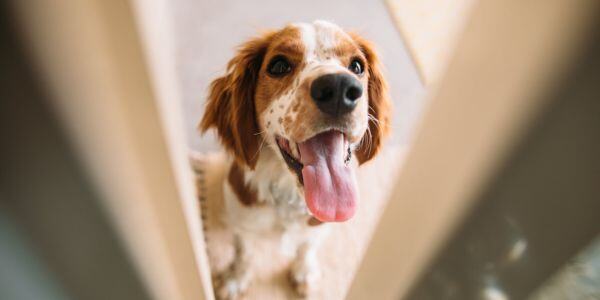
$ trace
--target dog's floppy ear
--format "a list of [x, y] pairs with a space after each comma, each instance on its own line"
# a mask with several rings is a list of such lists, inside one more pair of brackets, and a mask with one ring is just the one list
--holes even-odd
[[360, 48], [364, 55], [367, 61], [369, 113], [368, 132], [363, 137], [360, 144], [361, 145], [356, 151], [356, 155], [359, 162], [361, 164], [370, 160], [377, 154], [382, 144], [384, 138], [389, 133], [390, 129], [391, 102], [388, 95], [388, 88], [387, 83], [382, 73], [378, 56], [373, 45], [368, 41], [355, 33], [351, 33], [350, 35]]
[[270, 31], [261, 36], [251, 39], [240, 46], [235, 57], [229, 61], [225, 75], [213, 81], [210, 86], [206, 107], [203, 118], [198, 127], [203, 133], [214, 126], [220, 139], [227, 151], [231, 152], [238, 162], [246, 165], [253, 169], [257, 163], [260, 140], [254, 101], [256, 86], [259, 73], [267, 47], [274, 34]]

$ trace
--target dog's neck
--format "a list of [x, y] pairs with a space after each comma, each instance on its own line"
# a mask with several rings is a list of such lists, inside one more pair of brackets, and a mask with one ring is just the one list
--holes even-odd
[[296, 175], [291, 172], [283, 160], [274, 150], [269, 147], [264, 147], [261, 151], [256, 166], [254, 170], [247, 170], [246, 175], [246, 182], [256, 190], [259, 202], [270, 204], [275, 206], [279, 213], [283, 213], [290, 216], [300, 216], [304, 217], [308, 215], [308, 211], [304, 199], [303, 191], [298, 182]]

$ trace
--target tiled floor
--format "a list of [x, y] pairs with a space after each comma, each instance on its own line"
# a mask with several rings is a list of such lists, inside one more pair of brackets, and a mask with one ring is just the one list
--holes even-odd
[[212, 133], [201, 138], [195, 129], [203, 111], [207, 87], [211, 80], [223, 73], [227, 61], [232, 57], [234, 47], [261, 29], [280, 27], [286, 23], [319, 19], [332, 21], [345, 28], [357, 30], [378, 45], [389, 82], [394, 103], [394, 128], [393, 143], [406, 143], [422, 107], [423, 87], [406, 48], [401, 39], [383, 1], [349, 0], [312, 0], [294, 1], [272, 0], [251, 1], [237, 0], [206, 1], [190, 0], [172, 0], [173, 7], [177, 61], [183, 99], [183, 107], [187, 138], [192, 148], [203, 151], [219, 149]]

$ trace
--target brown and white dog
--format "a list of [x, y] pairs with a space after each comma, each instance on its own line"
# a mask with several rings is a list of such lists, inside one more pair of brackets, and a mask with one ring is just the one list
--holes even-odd
[[285, 241], [293, 241], [295, 258], [290, 276], [299, 294], [306, 295], [320, 275], [315, 252], [328, 226], [319, 224], [326, 222], [342, 222], [354, 216], [358, 194], [354, 172], [356, 164], [352, 158], [354, 154], [359, 165], [368, 161], [377, 153], [389, 128], [390, 103], [376, 53], [368, 41], [329, 22], [315, 21], [288, 25], [282, 29], [265, 33], [242, 44], [236, 55], [228, 64], [226, 74], [212, 82], [204, 116], [199, 126], [202, 132], [214, 127], [223, 145], [232, 157], [227, 180], [224, 184], [225, 220], [234, 233], [236, 253], [230, 272], [225, 275], [216, 295], [222, 298], [236, 298], [246, 290], [252, 276], [248, 241], [270, 231], [281, 231]]

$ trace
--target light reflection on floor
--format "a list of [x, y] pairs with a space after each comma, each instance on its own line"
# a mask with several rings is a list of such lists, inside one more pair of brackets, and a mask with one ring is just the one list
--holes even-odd
[[571, 261], [566, 265], [537, 291], [529, 300], [552, 300], [575, 299], [600, 299], [600, 236]]

